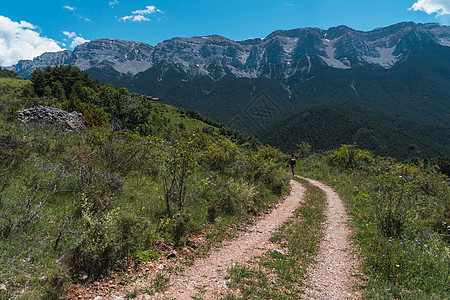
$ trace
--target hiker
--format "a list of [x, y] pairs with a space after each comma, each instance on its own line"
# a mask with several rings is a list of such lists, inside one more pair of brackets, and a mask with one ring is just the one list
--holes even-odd
[[296, 159], [294, 155], [295, 154], [292, 154], [290, 159], [289, 160], [289, 164], [291, 168], [292, 172], [293, 177], [294, 175], [294, 168], [296, 164]]

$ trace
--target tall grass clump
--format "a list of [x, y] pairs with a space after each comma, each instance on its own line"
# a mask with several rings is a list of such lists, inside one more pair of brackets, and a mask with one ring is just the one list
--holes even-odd
[[384, 299], [398, 298], [419, 299], [443, 299], [449, 296], [450, 254], [450, 198], [449, 179], [434, 166], [417, 159], [413, 163], [399, 162], [389, 158], [375, 157], [368, 151], [358, 149], [355, 145], [345, 145], [323, 156], [314, 155], [300, 163], [305, 175], [320, 179], [337, 188], [345, 202], [348, 213], [352, 216], [353, 224], [357, 229], [354, 237], [361, 248], [365, 271], [368, 276], [365, 296], [369, 298]]

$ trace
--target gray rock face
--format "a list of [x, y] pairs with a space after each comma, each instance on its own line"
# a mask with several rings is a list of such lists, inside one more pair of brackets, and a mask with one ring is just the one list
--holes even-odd
[[18, 118], [25, 123], [36, 122], [44, 122], [52, 124], [59, 123], [66, 123], [66, 120], [72, 123], [76, 128], [81, 130], [85, 128], [84, 122], [81, 114], [77, 112], [70, 113], [60, 109], [52, 107], [42, 106], [39, 106], [31, 108], [22, 110], [18, 112]]
[[99, 39], [78, 46], [72, 51], [68, 50], [51, 53], [45, 53], [31, 60], [22, 60], [10, 69], [24, 77], [29, 77], [35, 68], [43, 69], [47, 66], [70, 65], [76, 66], [83, 70], [85, 70], [96, 67], [101, 69], [106, 66], [111, 67], [120, 73], [129, 74], [133, 75], [146, 70], [153, 65], [151, 56], [153, 52], [154, 47], [144, 43], [104, 39]]
[[106, 63], [111, 66], [120, 73], [130, 73], [133, 75], [146, 70], [152, 66], [151, 55], [153, 51], [153, 47], [144, 43], [136, 42], [129, 42], [117, 40], [101, 39], [80, 45], [74, 49], [72, 56], [73, 64], [83, 70], [95, 67], [100, 67]]
[[29, 70], [31, 71], [29, 73], [36, 68], [44, 69], [46, 66], [67, 65], [72, 63], [72, 51], [68, 50], [63, 51], [47, 53], [42, 54], [42, 55], [37, 57], [32, 60], [21, 60], [11, 69], [18, 73]]
[[406, 22], [366, 32], [355, 30], [345, 26], [334, 27], [327, 30], [316, 28], [304, 28], [284, 31], [279, 29], [263, 39], [254, 39], [242, 41], [234, 41], [218, 35], [188, 38], [174, 38], [160, 43], [154, 47], [143, 43], [104, 39], [96, 40], [80, 45], [73, 51], [65, 51], [53, 53], [46, 53], [30, 61], [21, 61], [11, 69], [23, 76], [29, 75], [34, 68], [42, 68], [46, 66], [64, 65], [71, 64], [85, 70], [93, 68], [112, 68], [122, 74], [135, 75], [158, 64], [173, 65], [190, 76], [205, 75], [217, 80], [230, 73], [237, 77], [255, 78], [261, 76], [272, 78], [280, 75], [280, 71], [275, 75], [270, 71], [275, 67], [281, 71], [281, 76], [287, 77], [298, 72], [307, 72], [311, 57], [318, 57], [326, 64], [334, 68], [350, 68], [364, 64], [370, 64], [388, 69], [425, 45], [434, 44], [450, 47], [450, 27], [436, 24], [417, 24], [410, 22]]

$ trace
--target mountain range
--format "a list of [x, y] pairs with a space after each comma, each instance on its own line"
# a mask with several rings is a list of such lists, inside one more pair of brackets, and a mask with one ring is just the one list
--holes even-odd
[[188, 38], [174, 38], [152, 46], [144, 43], [106, 39], [99, 39], [78, 46], [72, 51], [67, 50], [53, 53], [46, 53], [32, 60], [22, 60], [10, 69], [27, 78], [35, 68], [70, 64], [86, 71], [99, 80], [127, 87], [132, 91], [161, 98], [167, 103], [196, 110], [218, 121], [261, 138], [266, 135], [268, 129], [291, 117], [319, 104], [331, 105], [370, 120], [416, 136], [429, 139], [450, 150], [450, 27], [432, 23], [424, 24], [405, 22], [366, 32], [355, 30], [345, 26], [332, 27], [327, 30], [316, 28], [305, 28], [289, 30], [277, 30], [264, 38], [234, 41], [218, 35]]
[[[162, 42], [154, 47], [144, 43], [106, 39], [99, 39], [77, 46], [73, 51], [67, 50], [44, 54], [32, 60], [22, 60], [12, 68], [19, 75], [27, 77], [35, 67], [40, 67], [70, 64], [84, 70], [110, 67], [119, 73], [133, 76], [150, 68], [163, 63], [173, 64], [191, 76], [204, 75], [217, 80], [230, 73], [236, 77], [255, 78], [262, 76], [269, 78], [288, 78], [299, 71], [307, 74], [310, 70], [310, 57], [318, 57], [328, 66], [340, 69], [347, 69], [366, 64], [388, 68], [405, 59], [414, 51], [426, 45], [434, 43], [444, 46], [450, 46], [450, 28], [436, 24], [418, 24], [407, 22], [367, 32], [358, 31], [345, 26], [333, 27], [327, 30], [316, 28], [305, 28], [290, 30], [277, 30], [263, 39], [251, 39], [243, 41], [233, 41], [218, 35], [188, 38], [175, 38]], [[273, 65], [283, 65], [283, 72], [273, 72]], [[306, 66], [302, 59], [306, 59]]]

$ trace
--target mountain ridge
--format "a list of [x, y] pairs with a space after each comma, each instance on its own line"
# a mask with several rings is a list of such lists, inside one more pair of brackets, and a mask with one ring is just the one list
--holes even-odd
[[42, 68], [48, 65], [52, 66], [72, 64], [83, 70], [108, 65], [121, 74], [129, 74], [133, 76], [150, 68], [164, 61], [175, 64], [192, 76], [206, 75], [214, 79], [221, 79], [212, 70], [217, 67], [222, 69], [219, 75], [224, 77], [227, 69], [237, 77], [255, 78], [261, 76], [272, 78], [272, 73], [265, 70], [264, 65], [283, 65], [287, 77], [303, 67], [297, 63], [300, 59], [318, 55], [328, 66], [344, 69], [366, 64], [388, 68], [405, 58], [414, 50], [424, 44], [434, 43], [450, 47], [450, 27], [434, 23], [418, 24], [411, 22], [404, 22], [369, 31], [359, 31], [343, 25], [332, 27], [327, 30], [311, 27], [274, 31], [264, 38], [235, 41], [219, 35], [199, 36], [189, 38], [177, 37], [163, 41], [154, 46], [140, 42], [109, 39], [99, 39], [77, 46], [73, 51], [67, 50], [58, 52], [46, 53], [32, 60], [21, 60], [15, 65], [8, 68], [27, 78], [35, 67]]

